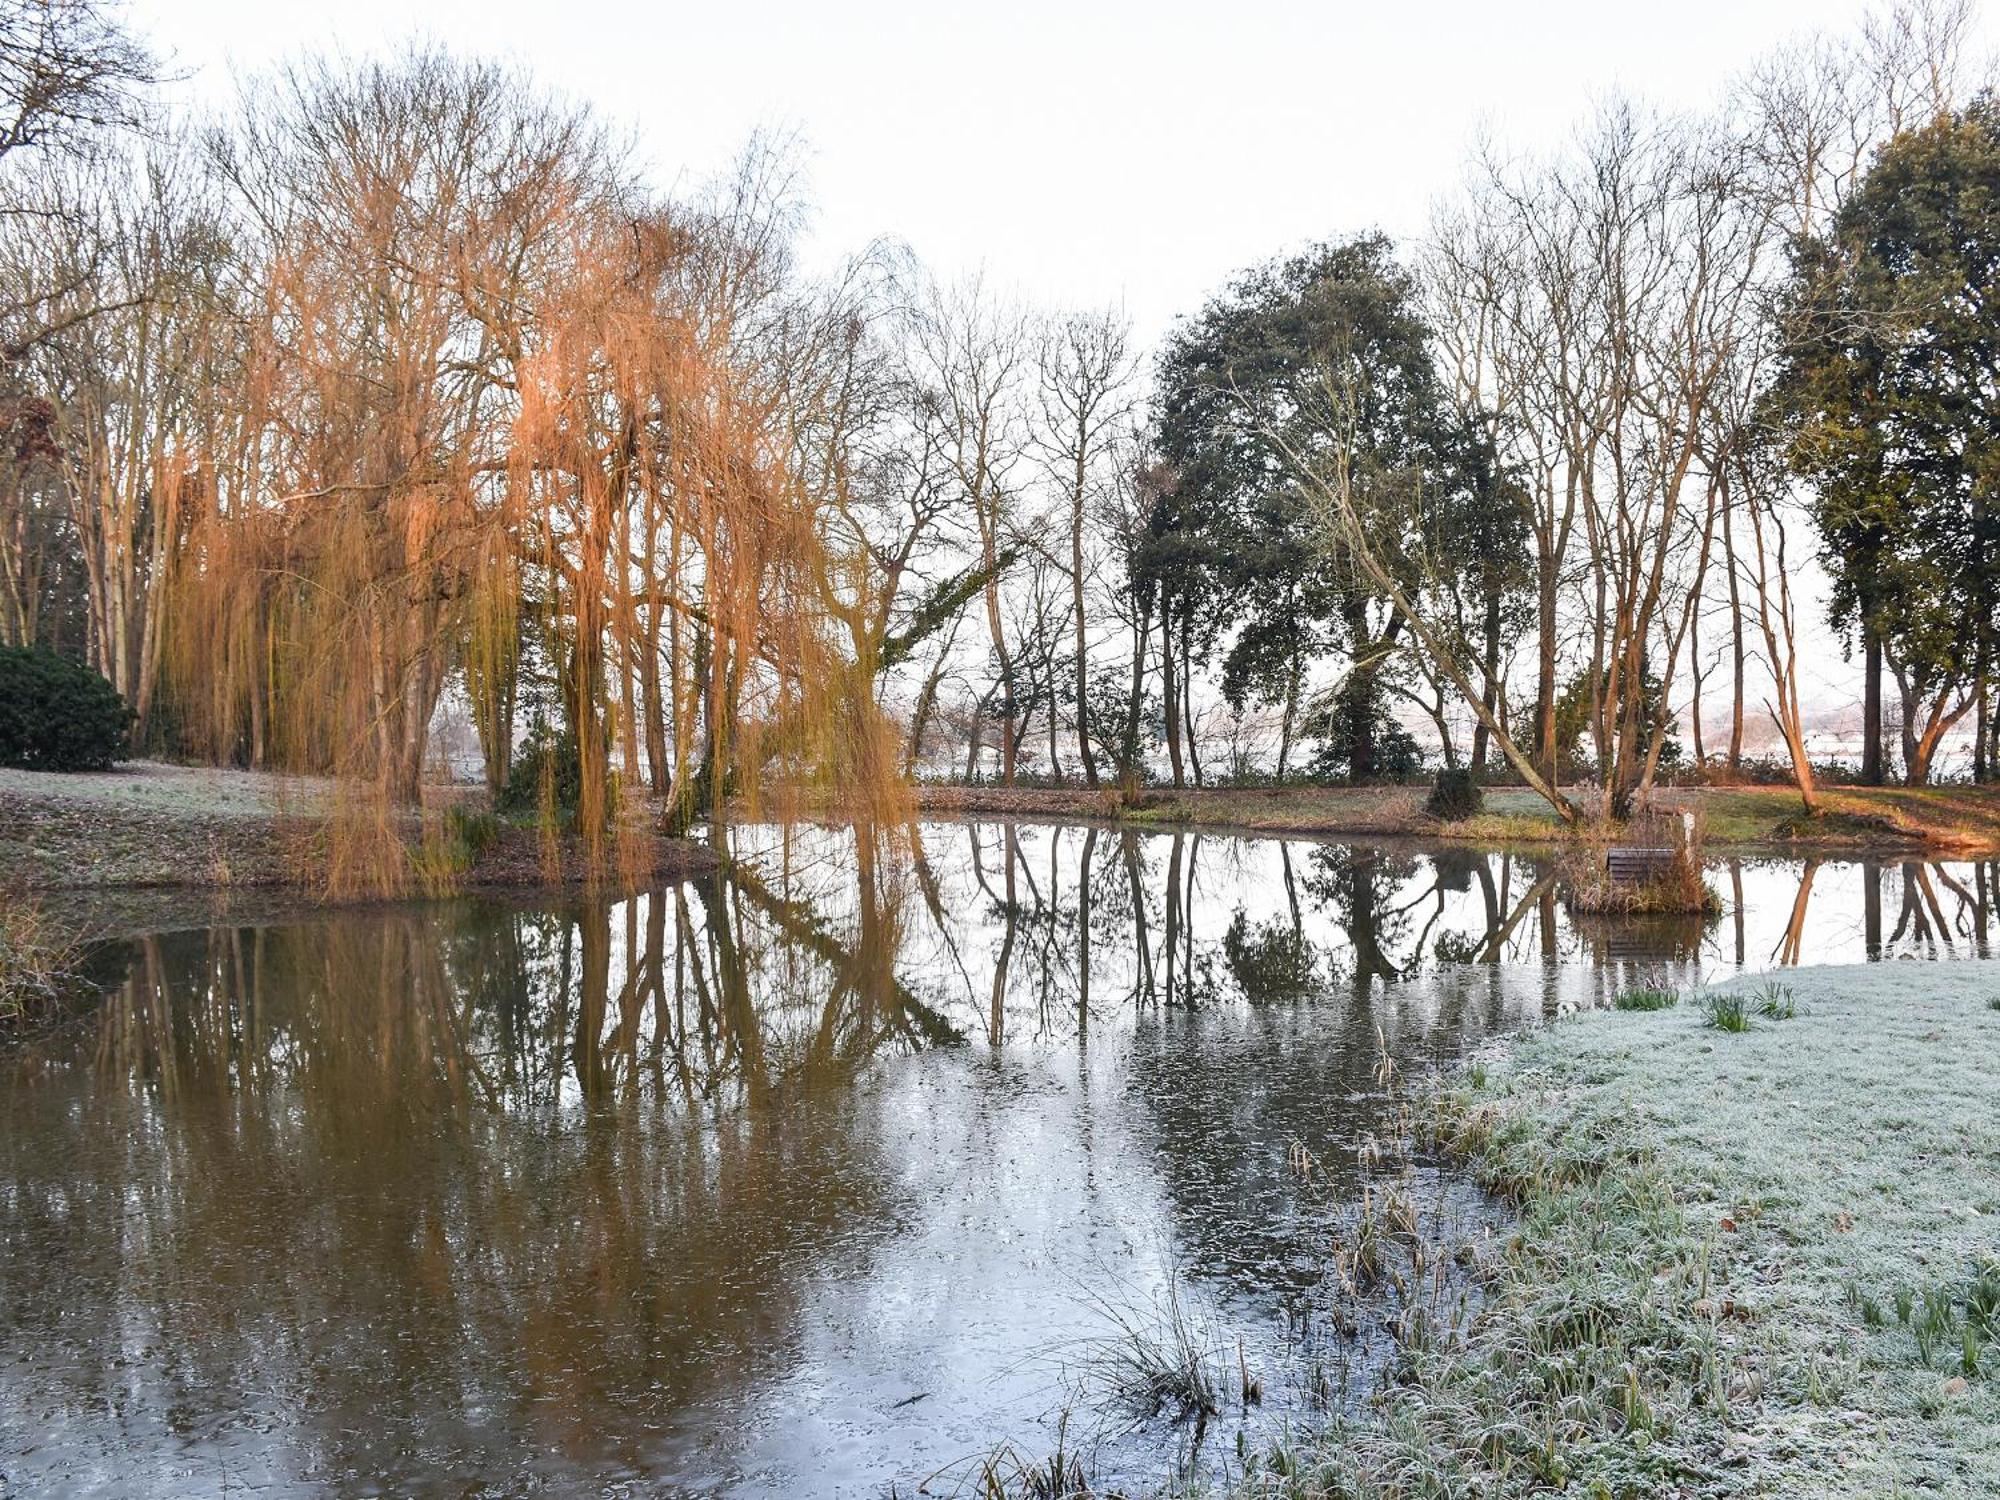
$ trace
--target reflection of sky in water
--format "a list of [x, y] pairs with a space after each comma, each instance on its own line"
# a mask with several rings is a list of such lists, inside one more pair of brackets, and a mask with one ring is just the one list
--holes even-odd
[[[1405, 1063], [1447, 1057], [1564, 1004], [1593, 1004], [1634, 978], [1711, 979], [1780, 962], [1982, 952], [1989, 868], [1820, 864], [1768, 861], [1716, 869], [1726, 912], [1710, 924], [1571, 921], [1536, 857], [941, 823], [924, 828], [920, 858], [859, 861], [845, 835], [740, 830], [745, 877], [552, 910], [465, 903], [175, 934], [134, 944], [131, 975], [102, 1009], [0, 1069], [0, 1472], [24, 1488], [114, 1494], [210, 1493], [223, 1485], [399, 1490], [423, 1483], [874, 1495], [1009, 1439], [1038, 1455], [1065, 1405], [1115, 1474], [1160, 1477], [1176, 1442], [1158, 1423], [1128, 1434], [1091, 1407], [1090, 1356], [1113, 1307], [1144, 1316], [1171, 1284], [1265, 1383], [1266, 1404], [1216, 1423], [1206, 1453], [1306, 1420], [1298, 1335], [1322, 1310], [1326, 1236], [1375, 1113], [1377, 1031]], [[1330, 1171], [1329, 1195], [1302, 1192], [1286, 1163], [1297, 1139]]]

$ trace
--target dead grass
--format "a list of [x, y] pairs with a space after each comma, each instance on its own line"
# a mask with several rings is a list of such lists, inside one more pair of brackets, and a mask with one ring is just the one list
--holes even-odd
[[81, 946], [73, 934], [53, 922], [34, 898], [18, 890], [0, 892], [0, 1032], [12, 1028], [58, 1002], [74, 977]]

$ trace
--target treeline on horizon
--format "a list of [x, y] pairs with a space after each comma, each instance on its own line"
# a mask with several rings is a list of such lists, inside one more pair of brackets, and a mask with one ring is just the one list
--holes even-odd
[[[779, 788], [850, 817], [894, 816], [901, 787], [924, 769], [1090, 784], [1403, 779], [1435, 765], [1535, 786], [1566, 816], [1625, 816], [1676, 759], [1737, 771], [1748, 721], [1774, 724], [1808, 809], [1817, 804], [1800, 654], [1825, 625], [1848, 645], [1866, 720], [1863, 779], [1928, 781], [1945, 738], [1970, 718], [1975, 777], [1995, 768], [1993, 491], [1999, 472], [2000, 109], [1967, 58], [1970, 4], [1919, 0], [1750, 65], [1707, 114], [1601, 103], [1560, 151], [1527, 161], [1484, 148], [1417, 242], [1338, 237], [1247, 270], [1146, 354], [1117, 312], [1032, 309], [876, 244], [822, 274], [800, 266], [801, 195], [784, 149], [753, 141], [732, 174], [680, 196], [649, 183], [612, 124], [514, 70], [428, 48], [365, 63], [308, 58], [243, 86], [232, 109], [196, 120], [161, 104], [157, 62], [109, 0], [0, 0], [0, 645], [45, 647], [90, 663], [130, 705], [136, 747], [173, 758], [332, 775], [379, 819], [420, 795], [445, 703], [464, 705], [495, 797], [569, 816], [595, 851], [620, 808], [658, 808], [669, 828]], [[1823, 602], [1802, 581], [1815, 559], [1832, 585]], [[1583, 815], [1556, 787], [1588, 780]]]

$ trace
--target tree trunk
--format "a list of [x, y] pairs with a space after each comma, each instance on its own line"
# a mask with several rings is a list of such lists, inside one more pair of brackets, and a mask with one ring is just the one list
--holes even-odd
[[1375, 736], [1375, 680], [1365, 601], [1351, 603], [1346, 607], [1348, 635], [1356, 664], [1342, 693], [1350, 739], [1350, 780], [1355, 784], [1366, 784], [1374, 778], [1377, 768]]
[[1727, 566], [1731, 621], [1732, 698], [1728, 764], [1732, 777], [1740, 773], [1745, 716], [1745, 655], [1743, 619], [1731, 521], [1731, 506], [1725, 503], [1722, 513], [1724, 544]]
[[[1489, 714], [1495, 712], [1498, 700], [1501, 639], [1501, 598], [1498, 590], [1489, 590], [1485, 603], [1483, 657], [1484, 680], [1482, 698]], [[1478, 720], [1474, 727], [1470, 765], [1474, 777], [1482, 777], [1485, 771], [1490, 732], [1484, 720]]]
[[1538, 560], [1538, 644], [1536, 715], [1534, 749], [1537, 771], [1550, 787], [1558, 786], [1556, 723], [1558, 619], [1558, 575], [1554, 557], [1545, 552]]
[[1191, 625], [1184, 610], [1181, 629], [1181, 674], [1180, 699], [1183, 725], [1189, 761], [1195, 787], [1200, 788], [1203, 783], [1203, 772], [1196, 741], [1194, 721], [1192, 715], [1191, 658]]
[[1302, 665], [1300, 652], [1295, 648], [1292, 652], [1287, 676], [1286, 691], [1281, 713], [1281, 732], [1275, 779], [1281, 784], [1286, 778], [1301, 685]]
[[1174, 787], [1180, 788], [1185, 786], [1185, 773], [1181, 743], [1177, 663], [1174, 658], [1171, 626], [1172, 610], [1168, 607], [1161, 610], [1161, 654], [1166, 738]]
[[1094, 790], [1100, 785], [1090, 735], [1088, 696], [1088, 669], [1083, 558], [1084, 509], [1084, 484], [1081, 476], [1082, 460], [1078, 459], [1079, 476], [1072, 496], [1071, 537], [1072, 606], [1074, 620], [1075, 677], [1074, 682], [1075, 725], [1079, 758], [1086, 784]]
[[1000, 609], [998, 551], [996, 535], [997, 519], [989, 518], [982, 505], [979, 512], [981, 520], [982, 562], [986, 575], [984, 586], [985, 610], [992, 644], [999, 673], [1001, 701], [1000, 710], [1001, 726], [1002, 782], [1010, 787], [1015, 782], [1015, 739], [1011, 731], [1015, 710], [1012, 660], [1007, 647]]
[[1863, 621], [1864, 666], [1864, 693], [1863, 697], [1864, 733], [1861, 780], [1865, 785], [1880, 786], [1884, 782], [1882, 704], [1883, 655], [1881, 637], [1872, 625]]
[[1123, 764], [1120, 769], [1127, 791], [1135, 790], [1140, 780], [1139, 727], [1143, 696], [1145, 661], [1150, 634], [1151, 595], [1149, 591], [1140, 598], [1135, 631], [1128, 689], [1127, 712], [1122, 741], [1124, 751]]
[[1989, 778], [1987, 750], [1988, 728], [1988, 667], [1986, 659], [1986, 644], [1982, 633], [1975, 679], [1975, 723], [1973, 741], [1973, 779], [1976, 784], [1984, 784]]

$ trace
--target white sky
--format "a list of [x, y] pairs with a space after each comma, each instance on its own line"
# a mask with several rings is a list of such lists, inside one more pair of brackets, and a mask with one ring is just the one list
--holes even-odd
[[819, 251], [831, 258], [883, 235], [901, 239], [941, 273], [983, 269], [995, 284], [1042, 303], [1125, 306], [1147, 344], [1241, 267], [1312, 239], [1378, 227], [1400, 237], [1421, 232], [1432, 200], [1454, 187], [1478, 132], [1530, 150], [1556, 143], [1598, 95], [1617, 88], [1672, 106], [1700, 107], [1750, 58], [1814, 28], [1854, 28], [1861, 8], [1844, 0], [1516, 0], [1344, 0], [978, 5], [852, 0], [693, 5], [640, 0], [130, 0], [133, 19], [176, 64], [196, 97], [226, 98], [233, 70], [255, 72], [309, 49], [375, 54], [417, 37], [527, 65], [541, 79], [631, 125], [663, 183], [721, 170], [757, 128], [794, 131], [803, 139]]
[[[371, 56], [419, 39], [516, 63], [631, 129], [661, 184], [702, 179], [725, 168], [758, 129], [798, 136], [815, 216], [808, 258], [828, 263], [880, 236], [899, 239], [945, 276], [982, 270], [994, 287], [1043, 305], [1124, 306], [1145, 348], [1241, 268], [1309, 241], [1378, 228], [1404, 239], [1423, 232], [1431, 205], [1456, 187], [1482, 132], [1514, 151], [1555, 147], [1599, 96], [1619, 90], [1671, 108], [1703, 108], [1757, 56], [1813, 31], [1858, 32], [1859, 0], [1325, 0], [1319, 4], [1260, 1], [981, 4], [779, 0], [757, 6], [597, 0], [129, 0], [132, 19], [185, 78], [178, 88], [194, 101], [226, 102], [235, 78], [312, 50]], [[1824, 638], [1814, 600], [1807, 702], [1822, 711], [1850, 708], [1859, 678]], [[1973, 50], [1996, 51], [1995, 6], [1984, 7]]]

